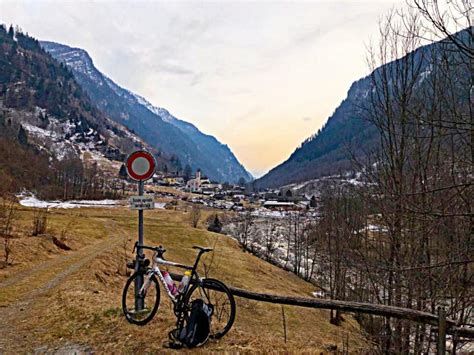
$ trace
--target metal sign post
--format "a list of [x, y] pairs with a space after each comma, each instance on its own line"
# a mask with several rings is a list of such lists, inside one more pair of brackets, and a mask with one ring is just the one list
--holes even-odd
[[[138, 196], [135, 196], [130, 199], [132, 209], [138, 209], [138, 246], [142, 246], [144, 242], [143, 213], [143, 209], [152, 209], [154, 206], [153, 197], [148, 198], [144, 197], [144, 182], [152, 177], [155, 171], [156, 165], [155, 159], [151, 153], [144, 151], [138, 151], [131, 154], [127, 159], [126, 167], [129, 177], [137, 181], [138, 183]], [[140, 274], [135, 280], [135, 310], [138, 311], [143, 310], [144, 306], [144, 301], [139, 292], [143, 284], [143, 274]], [[137, 248], [135, 263], [135, 272], [143, 271], [144, 255], [142, 248]]]
[[[144, 309], [144, 301], [143, 297], [139, 294], [139, 290], [142, 288], [143, 282], [143, 276], [141, 275], [135, 279], [135, 309], [139, 311]], [[138, 212], [138, 245], [141, 246], [144, 244], [143, 227], [143, 211], [141, 208]], [[139, 271], [144, 260], [144, 254], [142, 249], [137, 248], [136, 260], [135, 265], [135, 271]], [[138, 192], [139, 196], [143, 196], [144, 192], [144, 182], [139, 180], [138, 187]]]

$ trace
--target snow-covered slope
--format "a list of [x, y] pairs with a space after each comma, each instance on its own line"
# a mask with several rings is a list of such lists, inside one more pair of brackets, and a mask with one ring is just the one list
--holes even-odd
[[[112, 120], [94, 105], [66, 67], [55, 60], [42, 49], [37, 40], [19, 31], [12, 35], [6, 31], [5, 27], [0, 26], [0, 72], [1, 76], [0, 93], [0, 135], [5, 138], [16, 139], [24, 147], [41, 153], [43, 157], [59, 161], [69, 158], [94, 157], [98, 160], [109, 161], [113, 160], [120, 161], [133, 149], [145, 146], [144, 142], [125, 127]], [[93, 75], [93, 71], [88, 62], [84, 60], [83, 53], [76, 53], [71, 59], [80, 70]]]

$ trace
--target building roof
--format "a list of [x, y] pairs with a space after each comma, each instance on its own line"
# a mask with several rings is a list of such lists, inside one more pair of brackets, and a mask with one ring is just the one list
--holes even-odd
[[266, 201], [263, 206], [265, 207], [267, 206], [271, 206], [286, 207], [292, 206], [296, 205], [292, 202], [288, 202], [272, 201]]

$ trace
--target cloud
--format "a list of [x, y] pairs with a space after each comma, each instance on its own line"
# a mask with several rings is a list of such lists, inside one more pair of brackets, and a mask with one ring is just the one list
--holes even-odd
[[333, 27], [334, 26], [326, 26], [328, 27], [324, 28], [321, 26], [316, 26], [316, 27], [310, 30], [303, 33], [300, 33], [294, 36], [292, 40], [292, 44], [296, 46], [310, 44], [316, 40], [317, 39], [329, 33]]
[[176, 116], [184, 119], [188, 118], [202, 130], [216, 136], [224, 143], [228, 144], [246, 167], [256, 175], [261, 174], [288, 157], [298, 144], [320, 127], [344, 97], [351, 82], [367, 74], [364, 42], [376, 32], [378, 17], [392, 7], [392, 2], [404, 3], [404, 0], [302, 1], [174, 1], [122, 0], [118, 1], [0, 0], [0, 21], [19, 25], [33, 36], [86, 49], [100, 70], [119, 84], [144, 96], [155, 105], [167, 108]]
[[184, 75], [188, 76], [195, 75], [197, 74], [192, 70], [188, 68], [177, 63], [176, 63], [164, 61], [152, 66], [154, 67], [153, 68], [157, 70], [159, 72], [168, 74], [173, 75]]
[[190, 82], [190, 86], [196, 86], [200, 84], [203, 81], [204, 77], [204, 73], [197, 73], [195, 74], [194, 74]]

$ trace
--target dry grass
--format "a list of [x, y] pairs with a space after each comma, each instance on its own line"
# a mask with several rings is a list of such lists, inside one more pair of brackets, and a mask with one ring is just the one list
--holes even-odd
[[[102, 353], [120, 352], [131, 353], [162, 352], [168, 335], [174, 324], [170, 303], [163, 292], [160, 309], [154, 320], [145, 327], [138, 327], [127, 323], [122, 315], [120, 306], [121, 292], [127, 277], [117, 274], [117, 264], [121, 262], [122, 246], [115, 244], [78, 271], [71, 274], [63, 282], [39, 295], [12, 323], [15, 334], [22, 336], [20, 344], [11, 343], [6, 347], [7, 352], [30, 352], [36, 349], [65, 349], [72, 344]], [[32, 211], [21, 209], [22, 218], [15, 227], [18, 237], [15, 244], [16, 264], [12, 267], [1, 271], [0, 276], [8, 282], [13, 274], [40, 267], [42, 263], [49, 262], [55, 264], [36, 273], [34, 278], [26, 278], [22, 282], [0, 289], [0, 305], [7, 306], [26, 297], [31, 290], [45, 283], [62, 269], [74, 264], [84, 251], [109, 238], [129, 239], [128, 251], [136, 238], [137, 221], [136, 214], [123, 208], [109, 209], [52, 210], [49, 223], [50, 233], [58, 236], [64, 223], [71, 223], [73, 231], [69, 233], [67, 242], [74, 250], [66, 252], [55, 247], [53, 243], [42, 237], [28, 237], [25, 231]], [[235, 241], [228, 237], [201, 229], [190, 228], [188, 212], [156, 210], [145, 212], [145, 239], [147, 244], [157, 245], [162, 244], [168, 251], [165, 256], [171, 260], [192, 264], [196, 252], [190, 247], [195, 244], [214, 247], [214, 258], [210, 276], [221, 280], [230, 285], [255, 291], [287, 295], [309, 296], [314, 287], [291, 274], [273, 266], [241, 250]], [[367, 346], [357, 324], [349, 315], [342, 327], [330, 325], [328, 311], [285, 306], [287, 321], [288, 343], [284, 343], [280, 306], [237, 298], [237, 317], [233, 329], [222, 340], [209, 342], [204, 350], [257, 351], [269, 351], [273, 350], [290, 351], [323, 352], [332, 345], [337, 345], [341, 350], [343, 337], [348, 333], [351, 351]], [[208, 254], [202, 260], [209, 265], [212, 256]]]

